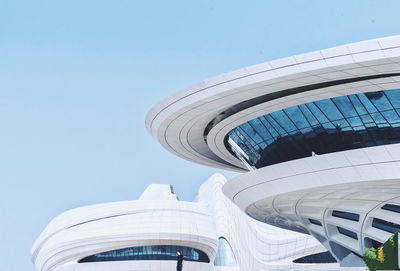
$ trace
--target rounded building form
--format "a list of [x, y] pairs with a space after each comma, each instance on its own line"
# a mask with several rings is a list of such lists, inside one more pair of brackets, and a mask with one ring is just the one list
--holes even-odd
[[[192, 202], [180, 201], [174, 193], [170, 185], [153, 184], [148, 187], [138, 200], [100, 204], [73, 209], [65, 212], [52, 220], [33, 245], [31, 253], [37, 271], [153, 271], [176, 270], [177, 260], [177, 250], [181, 251], [184, 258], [183, 270], [202, 271], [234, 271], [303, 269], [312, 270], [338, 270], [339, 266], [332, 257], [320, 243], [310, 236], [281, 229], [250, 219], [221, 192], [226, 180], [221, 174], [214, 174], [201, 186], [196, 199]], [[303, 262], [302, 259], [316, 258], [316, 254], [320, 259]]]
[[343, 265], [361, 262], [360, 258], [365, 248], [378, 246], [400, 227], [400, 35], [345, 45], [268, 62], [248, 67], [212, 78], [189, 87], [162, 101], [151, 110], [146, 119], [147, 129], [166, 149], [185, 159], [205, 165], [231, 170], [246, 172], [224, 185], [224, 193], [238, 206], [250, 216], [262, 222], [299, 232], [311, 234], [323, 244]]

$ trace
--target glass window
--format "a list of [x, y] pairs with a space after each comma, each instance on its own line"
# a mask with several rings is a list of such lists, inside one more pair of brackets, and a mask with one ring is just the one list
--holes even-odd
[[293, 260], [294, 263], [298, 263], [302, 264], [303, 263], [310, 264], [315, 263], [313, 264], [320, 263], [335, 263], [337, 262], [335, 259], [329, 251], [325, 251], [327, 252], [323, 252], [309, 255]]
[[352, 127], [364, 126], [363, 125], [363, 124], [360, 118], [358, 117], [352, 117], [348, 119], [348, 121]]
[[254, 120], [249, 121], [250, 124], [258, 134], [262, 137], [264, 141], [267, 141], [272, 139], [271, 135], [268, 130], [265, 126], [258, 117], [257, 119], [252, 119]]
[[236, 266], [237, 264], [236, 258], [230, 245], [226, 239], [224, 237], [220, 237], [218, 241], [218, 249], [216, 257], [214, 263], [215, 266]]
[[[350, 126], [349, 125], [349, 124], [346, 120], [342, 119], [334, 121], [331, 123], [327, 123], [323, 125], [324, 127], [333, 123], [337, 130], [338, 129], [342, 129]], [[353, 118], [351, 118], [347, 120], [350, 122], [351, 119], [355, 119]], [[361, 125], [361, 122], [360, 123]]]
[[362, 115], [360, 116], [363, 123], [365, 124], [370, 123], [374, 123], [374, 122], [370, 115]]
[[393, 109], [392, 105], [391, 104], [388, 100], [384, 94], [384, 92], [379, 91], [377, 92], [373, 92], [365, 93], [365, 95], [374, 105], [378, 110], [379, 111], [383, 111]]
[[288, 108], [284, 110], [285, 112], [296, 126], [298, 129], [302, 129], [310, 126], [310, 125], [298, 107], [297, 106], [295, 107]]
[[280, 134], [279, 133], [271, 124], [264, 116], [263, 116], [259, 118], [262, 123], [267, 129], [272, 136], [273, 138], [277, 138]]
[[346, 236], [347, 236], [356, 240], [358, 240], [357, 234], [354, 232], [341, 227], [337, 226], [338, 232]]
[[330, 121], [327, 118], [316, 105], [317, 104], [312, 103], [308, 103], [307, 106], [320, 123], [325, 123]]
[[347, 96], [344, 96], [340, 97], [332, 98], [333, 101], [337, 107], [344, 116], [345, 118], [349, 118], [353, 117], [358, 116], [358, 115], [355, 109]]
[[335, 217], [341, 218], [354, 221], [359, 221], [359, 214], [348, 212], [338, 211], [334, 210], [332, 213], [332, 216]]
[[331, 121], [342, 119], [344, 118], [338, 109], [332, 101], [331, 99], [325, 99], [327, 100], [323, 100], [315, 102], [315, 103], [319, 108], [321, 111], [325, 113], [325, 114], [329, 119]]
[[382, 208], [382, 209], [398, 213], [400, 213], [400, 207], [399, 205], [389, 204], [385, 204]]
[[363, 115], [368, 114], [368, 113], [364, 106], [361, 102], [357, 95], [350, 95], [348, 96], [351, 102], [358, 114], [359, 115]]
[[363, 105], [366, 109], [368, 112], [369, 113], [375, 113], [379, 111], [375, 108], [375, 107], [366, 96], [365, 94], [361, 94], [359, 95], [358, 96], [358, 97]]
[[380, 248], [383, 244], [380, 242], [376, 240], [366, 237], [365, 239], [365, 243], [366, 247], [371, 247], [376, 249]]
[[395, 223], [391, 222], [376, 218], [374, 218], [372, 223], [372, 227], [374, 227], [388, 232], [393, 233], [397, 232], [400, 228], [400, 225]]
[[315, 225], [322, 226], [322, 224], [319, 220], [313, 219], [310, 218], [309, 221], [310, 223]]
[[[244, 133], [243, 133], [244, 135], [249, 137], [252, 142], [253, 140], [256, 144], [262, 142], [263, 140], [252, 126], [248, 123], [245, 123], [241, 125], [242, 130], [243, 128]], [[252, 145], [254, 145], [253, 143]]]
[[287, 135], [287, 133], [275, 120], [271, 115], [267, 115], [265, 116], [266, 118], [269, 122], [279, 134], [279, 136]]
[[301, 111], [304, 115], [307, 120], [310, 124], [312, 126], [319, 126], [320, 124], [320, 123], [305, 104], [298, 106]]
[[400, 119], [396, 111], [394, 109], [392, 110], [383, 111], [381, 112], [383, 116], [386, 120], [388, 122], [391, 124], [395, 124], [400, 122]]
[[336, 125], [332, 124], [334, 123], [328, 122], [327, 123], [323, 123], [322, 125], [325, 129], [325, 132], [331, 133], [335, 132], [333, 131], [336, 130]]
[[400, 108], [400, 90], [392, 90], [390, 91], [385, 91], [385, 93], [391, 103], [396, 109]]
[[[274, 164], [310, 156], [312, 152], [319, 154], [329, 153], [359, 148], [389, 144], [400, 143], [400, 109], [393, 109], [400, 106], [400, 90], [387, 90], [383, 91], [356, 94], [318, 101], [291, 107], [268, 114], [254, 119], [237, 127], [228, 133], [228, 137], [247, 155], [246, 159], [252, 167], [259, 168]], [[239, 158], [244, 156], [230, 147], [228, 138], [226, 138], [227, 146], [231, 153]]]
[[281, 111], [278, 111], [271, 113], [271, 117], [288, 133], [297, 130], [297, 129], [293, 123], [287, 116], [284, 112], [285, 111], [279, 110]]
[[116, 261], [148, 260], [167, 260], [176, 261], [177, 258], [176, 253], [179, 249], [181, 251], [185, 261], [203, 262], [208, 263], [210, 262], [208, 255], [204, 252], [200, 250], [194, 248], [182, 246], [166, 245], [160, 245], [156, 246], [150, 246], [132, 247], [98, 253], [84, 258], [78, 261], [80, 263], [93, 262]]

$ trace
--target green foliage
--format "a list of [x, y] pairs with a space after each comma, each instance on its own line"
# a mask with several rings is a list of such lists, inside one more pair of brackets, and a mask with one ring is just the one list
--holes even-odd
[[365, 251], [365, 255], [363, 255], [369, 259], [373, 260], [377, 258], [376, 251], [376, 250], [372, 248], [373, 249], [368, 249], [368, 247]]
[[374, 271], [377, 270], [379, 261], [377, 259], [377, 254], [375, 249], [371, 248], [367, 248], [366, 247], [365, 252], [363, 259], [370, 271]]
[[366, 264], [371, 271], [380, 270], [399, 270], [398, 265], [398, 246], [397, 248], [398, 240], [398, 232], [392, 236], [382, 245], [384, 256], [384, 261], [380, 262], [377, 258], [377, 250], [372, 248], [366, 249], [363, 259]]

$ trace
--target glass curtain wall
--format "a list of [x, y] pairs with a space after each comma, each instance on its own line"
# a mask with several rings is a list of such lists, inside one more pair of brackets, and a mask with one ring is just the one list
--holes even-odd
[[194, 248], [182, 246], [168, 245], [157, 245], [153, 246], [148, 246], [132, 247], [114, 250], [103, 252], [86, 257], [80, 260], [79, 263], [92, 262], [115, 261], [147, 260], [177, 260], [177, 256], [176, 254], [179, 249], [181, 251], [185, 261], [203, 262], [208, 263], [210, 262], [209, 258], [206, 253], [200, 250]]
[[[242, 156], [252, 167], [259, 168], [274, 164], [310, 156], [314, 153], [321, 154], [380, 145], [400, 143], [400, 90], [390, 90], [357, 94], [326, 99], [291, 107], [264, 115], [244, 123], [230, 131], [225, 139], [225, 145], [231, 153], [239, 158], [240, 152], [233, 149], [238, 146], [247, 157]], [[229, 140], [234, 141], [237, 146], [230, 145]]]

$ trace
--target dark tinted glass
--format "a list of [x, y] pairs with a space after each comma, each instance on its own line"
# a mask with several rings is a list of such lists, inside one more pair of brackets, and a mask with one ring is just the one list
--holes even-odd
[[366, 247], [371, 247], [376, 249], [380, 248], [383, 244], [380, 242], [373, 239], [367, 237], [366, 239], [365, 237], [365, 241]]
[[340, 233], [354, 239], [358, 240], [357, 234], [356, 233], [341, 227], [337, 227], [339, 233]]
[[322, 223], [320, 221], [313, 219], [310, 218], [309, 220], [311, 224], [316, 224], [314, 225], [322, 226]]
[[327, 252], [323, 252], [305, 256], [292, 261], [295, 263], [308, 263], [306, 264], [315, 263], [334, 263], [338, 262], [336, 260], [329, 251], [325, 251]]
[[400, 206], [398, 205], [389, 204], [385, 204], [382, 208], [382, 209], [394, 212], [400, 213]]
[[338, 97], [309, 103], [284, 109], [256, 118], [237, 127], [228, 133], [225, 144], [232, 154], [239, 158], [241, 152], [233, 150], [234, 146], [228, 143], [229, 139], [233, 140], [236, 144], [248, 157], [243, 157], [252, 167], [259, 168], [278, 163], [311, 156], [312, 152], [322, 154], [372, 146], [400, 143], [400, 90], [388, 90]]
[[383, 220], [382, 219], [374, 218], [372, 224], [373, 227], [383, 230], [388, 232], [393, 233], [397, 232], [400, 228], [400, 225], [398, 224]]
[[332, 216], [349, 220], [355, 221], [359, 221], [359, 214], [351, 213], [349, 212], [337, 211], [336, 210], [332, 212]]
[[177, 256], [176, 254], [179, 249], [181, 251], [185, 261], [204, 262], [208, 263], [210, 262], [209, 258], [206, 253], [200, 250], [194, 248], [182, 246], [166, 245], [156, 245], [154, 246], [148, 246], [132, 247], [109, 251], [103, 252], [89, 256], [79, 260], [79, 263], [92, 262], [119, 261], [144, 260], [166, 260], [177, 261]]

